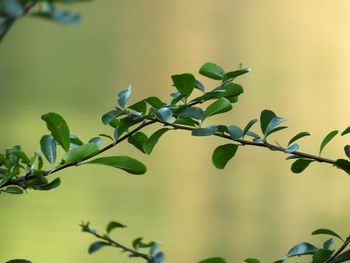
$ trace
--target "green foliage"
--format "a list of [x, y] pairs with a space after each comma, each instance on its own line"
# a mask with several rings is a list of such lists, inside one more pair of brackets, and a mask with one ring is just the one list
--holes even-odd
[[222, 169], [225, 167], [229, 160], [231, 160], [236, 153], [238, 148], [238, 145], [234, 144], [226, 144], [224, 145], [218, 146], [214, 151], [212, 157], [212, 161], [216, 168], [221, 169]]

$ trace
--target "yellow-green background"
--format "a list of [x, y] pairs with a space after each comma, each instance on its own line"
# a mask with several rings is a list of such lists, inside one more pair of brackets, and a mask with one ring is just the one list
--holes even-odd
[[[18, 22], [0, 46], [0, 150], [19, 143], [28, 153], [37, 150], [39, 138], [46, 133], [45, 124], [40, 119], [41, 114], [52, 111], [61, 113], [70, 125], [71, 131], [86, 140], [101, 132], [111, 132], [99, 122], [100, 116], [115, 105], [116, 92], [133, 84], [132, 102], [152, 94], [165, 99], [172, 90], [170, 75], [175, 73], [196, 72], [201, 64], [208, 61], [216, 62], [228, 70], [237, 68], [239, 63], [253, 68], [253, 72], [239, 79], [246, 91], [232, 112], [223, 117], [213, 118], [212, 123], [221, 123], [243, 125], [253, 117], [258, 117], [261, 110], [268, 108], [287, 118], [290, 129], [271, 139], [283, 144], [297, 132], [307, 130], [313, 135], [300, 142], [304, 151], [316, 153], [323, 136], [333, 129], [343, 129], [350, 124], [349, 102], [350, 98], [350, 3], [344, 0], [307, 1], [253, 0], [241, 1], [231, 0], [211, 1], [207, 0], [147, 1], [98, 0], [72, 7], [83, 14], [83, 22], [78, 26], [66, 26], [27, 17]], [[78, 224], [83, 220], [88, 220], [101, 231], [109, 220], [116, 220], [129, 225], [113, 235], [118, 240], [128, 242], [135, 237], [142, 236], [148, 239], [161, 241], [168, 262], [192, 263], [207, 257], [221, 255], [231, 262], [242, 262], [247, 257], [259, 257], [266, 263], [279, 258], [295, 243], [304, 240], [320, 244], [323, 239], [309, 236], [312, 230], [323, 227], [329, 227], [345, 235], [349, 233], [349, 200], [350, 178], [339, 170], [323, 164], [312, 164], [306, 172], [300, 175], [292, 174], [282, 154], [244, 146], [224, 171], [215, 169], [210, 162], [212, 150], [223, 141], [217, 138], [190, 137], [186, 132], [179, 131], [165, 134], [151, 156], [144, 156], [126, 143], [111, 150], [108, 154], [123, 155], [128, 154], [145, 162], [149, 172], [143, 176], [133, 176], [111, 168], [89, 166], [66, 169], [59, 174], [63, 182], [60, 188], [47, 192], [30, 191], [23, 196], [0, 195], [0, 262], [19, 257], [30, 259], [35, 263], [90, 262], [143, 262], [134, 259], [128, 260], [125, 255], [108, 248], [93, 255], [87, 255], [87, 247], [95, 239], [80, 231]], [[324, 152], [325, 157], [336, 158], [343, 156], [342, 146], [348, 142], [349, 138], [338, 137]], [[200, 77], [208, 86], [214, 83]]]

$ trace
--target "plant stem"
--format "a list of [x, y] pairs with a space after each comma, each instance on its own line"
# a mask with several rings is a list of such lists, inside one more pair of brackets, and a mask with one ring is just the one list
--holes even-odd
[[349, 236], [342, 245], [341, 247], [340, 247], [335, 251], [334, 252], [324, 263], [331, 263], [333, 259], [334, 259], [347, 247], [350, 243], [350, 236]]
[[[98, 238], [107, 242], [112, 246], [118, 248], [122, 249], [125, 253], [126, 252], [130, 253], [130, 256], [135, 257], [140, 257], [144, 259], [148, 262], [151, 262], [151, 258], [149, 255], [142, 253], [139, 252], [133, 249], [127, 247], [113, 240], [108, 236], [107, 235], [103, 235], [103, 236], [94, 231], [89, 228], [83, 231], [86, 232], [87, 232], [93, 235]], [[83, 226], [82, 224], [81, 226]]]

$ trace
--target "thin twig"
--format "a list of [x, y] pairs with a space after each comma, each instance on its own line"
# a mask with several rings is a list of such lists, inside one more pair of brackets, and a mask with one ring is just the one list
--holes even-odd
[[341, 247], [340, 247], [335, 251], [333, 253], [324, 263], [331, 263], [333, 259], [334, 259], [349, 245], [350, 241], [350, 237], [348, 237], [342, 245]]

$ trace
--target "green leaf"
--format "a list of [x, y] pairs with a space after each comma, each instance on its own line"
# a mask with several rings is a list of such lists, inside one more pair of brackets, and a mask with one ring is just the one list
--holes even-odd
[[93, 143], [97, 145], [100, 145], [102, 143], [102, 139], [99, 137], [94, 137], [90, 139], [88, 143]]
[[265, 138], [269, 135], [276, 131], [276, 127], [280, 124], [286, 120], [283, 118], [282, 118], [275, 116], [269, 123], [265, 130], [264, 134], [265, 136]]
[[349, 133], [350, 133], [350, 126], [349, 126], [340, 134], [343, 136]]
[[142, 100], [138, 102], [128, 107], [128, 108], [140, 113], [145, 114], [147, 110], [147, 105], [145, 100]]
[[267, 128], [270, 123], [276, 116], [276, 115], [273, 111], [269, 110], [263, 110], [261, 113], [260, 118], [260, 122], [262, 133], [265, 134]]
[[58, 22], [66, 24], [77, 24], [79, 23], [81, 18], [79, 14], [74, 12], [59, 10], [51, 6], [51, 7], [45, 10], [38, 12], [31, 13], [32, 16], [49, 19]]
[[350, 158], [350, 145], [346, 145], [344, 148], [344, 151], [347, 157]]
[[112, 141], [114, 141], [113, 137], [107, 134], [99, 134], [99, 136], [107, 138], [111, 140]]
[[230, 83], [223, 86], [221, 86], [217, 88], [212, 91], [208, 92], [201, 96], [196, 98], [191, 101], [205, 101], [213, 99], [223, 98], [227, 98], [232, 103], [237, 102], [237, 96], [238, 96], [243, 93], [243, 88], [241, 85], [234, 83]]
[[214, 151], [212, 157], [212, 161], [215, 167], [219, 169], [223, 169], [225, 167], [229, 160], [231, 160], [236, 153], [238, 148], [238, 145], [232, 144], [226, 144], [224, 145], [218, 146]]
[[22, 5], [16, 0], [2, 0], [1, 3], [2, 4], [5, 11], [8, 16], [13, 18], [17, 18], [21, 17], [24, 13], [24, 11]]
[[324, 249], [320, 249], [313, 255], [312, 259], [313, 259], [312, 263], [322, 263], [326, 262], [327, 259], [332, 255], [333, 251]]
[[67, 163], [79, 160], [84, 160], [97, 154], [99, 150], [98, 146], [94, 143], [90, 143], [80, 146], [77, 147], [65, 153], [62, 159], [63, 159], [65, 163]]
[[226, 263], [225, 259], [224, 259], [220, 257], [213, 257], [211, 258], [205, 259], [198, 262], [199, 263]]
[[1, 192], [3, 192], [11, 194], [23, 194], [24, 192], [25, 191], [21, 188], [16, 186], [9, 186], [5, 189], [1, 189]]
[[145, 165], [137, 160], [127, 156], [112, 156], [108, 157], [101, 157], [85, 163], [86, 164], [100, 164], [110, 166], [116, 168], [121, 169], [131, 174], [140, 175], [140, 174], [144, 174], [147, 170]]
[[350, 162], [347, 160], [342, 159], [338, 159], [337, 161], [336, 159], [336, 164], [337, 168], [341, 169], [347, 173], [349, 176], [350, 174]]
[[185, 119], [176, 119], [174, 123], [177, 124], [188, 126], [194, 127], [198, 127], [199, 126], [199, 122], [195, 120], [187, 118]]
[[199, 71], [200, 74], [209, 78], [217, 80], [222, 80], [223, 77], [225, 73], [223, 69], [219, 66], [217, 64], [211, 63], [204, 63], [206, 64], [202, 65]]
[[299, 149], [299, 145], [297, 144], [291, 144], [293, 145], [289, 145], [286, 149], [285, 147], [285, 152], [287, 153], [291, 153], [298, 150]]
[[118, 104], [123, 108], [124, 108], [130, 96], [132, 91], [131, 86], [132, 85], [129, 85], [128, 89], [122, 91], [118, 93]]
[[278, 131], [288, 128], [287, 126], [279, 126], [281, 127], [277, 127], [273, 129], [270, 131], [269, 132], [265, 137], [266, 138], [270, 135]]
[[48, 184], [37, 187], [36, 190], [41, 190], [46, 191], [51, 190], [60, 186], [61, 182], [60, 178], [58, 177], [56, 178], [52, 181], [49, 183]]
[[156, 111], [156, 115], [160, 120], [165, 122], [169, 120], [172, 116], [172, 111], [168, 107], [165, 107], [161, 108]]
[[262, 140], [261, 136], [260, 136], [257, 134], [251, 131], [247, 131], [246, 135], [249, 135], [247, 136], [253, 137], [253, 141], [261, 141]]
[[208, 128], [198, 128], [193, 130], [192, 131], [192, 136], [209, 136], [215, 134], [215, 130]]
[[28, 164], [30, 163], [30, 159], [28, 157], [23, 151], [19, 150], [18, 151], [14, 151], [13, 154], [18, 157], [18, 158], [22, 160], [23, 163]]
[[162, 135], [170, 129], [167, 128], [163, 128], [155, 132], [144, 142], [143, 149], [145, 153], [149, 155], [153, 150], [156, 144], [159, 140]]
[[75, 148], [84, 144], [76, 135], [71, 134], [70, 137], [70, 146], [71, 148]]
[[208, 107], [204, 112], [205, 118], [218, 114], [226, 112], [231, 110], [232, 108], [231, 102], [226, 99], [227, 98], [222, 98], [220, 99], [219, 99], [210, 105]]
[[110, 244], [106, 242], [100, 241], [98, 241], [93, 243], [89, 246], [88, 251], [88, 253], [91, 254], [97, 251], [106, 246], [110, 246]]
[[106, 125], [110, 123], [113, 120], [119, 116], [124, 115], [122, 114], [126, 114], [122, 111], [118, 110], [112, 110], [104, 114], [101, 118], [102, 123]]
[[147, 135], [142, 132], [138, 132], [128, 138], [128, 142], [133, 145], [142, 152], [144, 153], [144, 144], [148, 139]]
[[54, 164], [56, 160], [56, 142], [53, 136], [49, 135], [44, 135], [41, 139], [40, 141], [41, 149], [42, 152], [50, 164]]
[[31, 261], [23, 259], [15, 259], [11, 260], [6, 262], [7, 263], [33, 263]]
[[332, 259], [332, 263], [339, 263], [344, 262], [350, 260], [350, 250], [348, 250], [339, 255], [333, 260]]
[[192, 74], [186, 73], [182, 74], [176, 75], [171, 76], [171, 77], [176, 88], [182, 95], [189, 96], [192, 92], [195, 87], [195, 78]]
[[257, 119], [254, 119], [250, 120], [243, 130], [243, 137], [245, 136], [250, 129], [257, 121]]
[[302, 255], [313, 254], [318, 251], [318, 248], [317, 248], [311, 244], [306, 242], [301, 242], [303, 243], [298, 244], [289, 250], [287, 254], [287, 257], [300, 256]]
[[238, 139], [242, 137], [243, 136], [243, 132], [239, 127], [234, 125], [231, 125], [227, 127], [231, 138], [236, 139]]
[[294, 142], [302, 138], [303, 137], [312, 135], [308, 132], [301, 132], [297, 134], [293, 137], [292, 137], [288, 143], [288, 146], [292, 144]]
[[1, 187], [7, 183], [13, 176], [13, 174], [9, 172], [7, 173], [0, 173], [0, 174], [2, 177], [0, 180], [0, 187]]
[[192, 119], [200, 120], [204, 119], [204, 113], [202, 109], [201, 108], [193, 107], [187, 107], [179, 114], [179, 118], [194, 118]]
[[164, 105], [164, 104], [158, 97], [154, 97], [154, 96], [152, 97], [148, 97], [145, 101], [150, 105], [156, 109], [159, 109], [163, 107]]
[[222, 81], [223, 82], [233, 81], [236, 77], [243, 75], [247, 73], [251, 72], [251, 68], [249, 67], [241, 69], [234, 71], [228, 72], [223, 76]]
[[63, 118], [63, 117], [56, 113], [52, 112], [40, 116], [46, 123], [47, 127], [59, 145], [61, 145], [63, 149], [67, 152], [69, 150], [70, 142], [70, 134], [68, 126], [66, 122]]
[[126, 226], [120, 223], [115, 221], [112, 221], [107, 225], [106, 230], [107, 234], [110, 234], [113, 229], [118, 228], [125, 228]]
[[319, 235], [321, 234], [333, 236], [338, 238], [344, 242], [344, 241], [340, 235], [339, 235], [335, 232], [331, 230], [327, 229], [318, 229], [314, 231], [313, 230], [312, 235]]
[[297, 174], [302, 172], [308, 167], [311, 162], [313, 162], [313, 160], [305, 159], [299, 159], [297, 160], [292, 164], [291, 169], [293, 173], [297, 173]]
[[205, 87], [204, 86], [200, 81], [196, 80], [195, 81], [195, 88], [196, 88], [201, 91], [204, 92], [205, 92]]
[[323, 243], [323, 248], [329, 250], [333, 244], [334, 243], [334, 239], [332, 238], [331, 238], [327, 240]]
[[244, 262], [251, 263], [260, 263], [260, 261], [258, 259], [254, 258], [247, 258], [247, 260], [246, 258]]
[[321, 156], [321, 153], [324, 148], [338, 133], [338, 132], [339, 131], [335, 130], [331, 132], [323, 139], [323, 140], [320, 146], [319, 156], [320, 154]]

